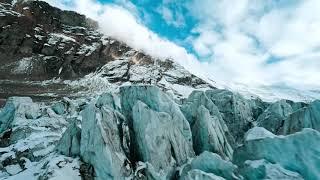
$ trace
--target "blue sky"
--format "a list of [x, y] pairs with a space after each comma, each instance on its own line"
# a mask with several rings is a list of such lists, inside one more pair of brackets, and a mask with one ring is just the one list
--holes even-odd
[[102, 32], [125, 42], [131, 46], [155, 57], [162, 58], [172, 58], [189, 70], [197, 75], [210, 78], [217, 82], [227, 84], [235, 84], [239, 83], [254, 86], [263, 86], [281, 85], [303, 89], [320, 89], [320, 13], [320, 0], [239, 0], [235, 1], [225, 0], [124, 0], [46, 0], [57, 6], [78, 11], [98, 21]]
[[[195, 51], [193, 50], [192, 45], [184, 41], [190, 36], [190, 35], [193, 28], [197, 22], [188, 12], [188, 9], [185, 7], [188, 1], [183, 1], [179, 0], [175, 1], [167, 2], [151, 0], [132, 0], [131, 3], [135, 6], [138, 11], [138, 17], [144, 25], [148, 27], [150, 30], [155, 32], [161, 36], [161, 37], [166, 38], [186, 48], [190, 52], [197, 55]], [[169, 23], [170, 19], [166, 19], [163, 15], [163, 11], [162, 7], [167, 7], [165, 8], [169, 10], [172, 15], [173, 20], [177, 20], [177, 15], [175, 14], [180, 14], [183, 19], [183, 24], [177, 24]], [[106, 4], [116, 4], [123, 5], [123, 3], [116, 0], [100, 0], [101, 3]]]

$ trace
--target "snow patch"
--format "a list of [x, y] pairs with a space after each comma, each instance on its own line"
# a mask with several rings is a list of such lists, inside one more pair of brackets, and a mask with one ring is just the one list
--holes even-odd
[[5, 167], [6, 171], [11, 175], [13, 175], [17, 174], [22, 171], [22, 170], [19, 164], [15, 164], [17, 165], [10, 165]]
[[53, 45], [54, 45], [59, 42], [61, 41], [62, 42], [71, 42], [69, 41], [76, 43], [76, 40], [74, 38], [67, 36], [63, 34], [57, 33], [52, 33], [51, 32], [50, 37], [48, 41], [48, 44]]
[[264, 128], [262, 127], [255, 127], [251, 129], [245, 134], [245, 141], [258, 140], [258, 139], [271, 138], [278, 137]]
[[32, 57], [26, 57], [28, 58], [24, 58], [17, 62], [14, 69], [13, 70], [12, 69], [13, 73], [18, 74], [30, 73], [31, 72], [33, 68], [32, 65], [33, 65], [32, 61]]
[[101, 45], [98, 43], [94, 43], [90, 45], [87, 45], [85, 44], [81, 45], [80, 49], [79, 47], [79, 51], [76, 53], [81, 55], [84, 54], [86, 55], [84, 56], [89, 56]]

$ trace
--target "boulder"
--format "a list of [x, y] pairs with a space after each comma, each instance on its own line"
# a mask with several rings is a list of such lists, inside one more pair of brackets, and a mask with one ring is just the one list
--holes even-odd
[[249, 100], [247, 100], [241, 96], [242, 95], [226, 90], [222, 90], [217, 89], [213, 90], [208, 90], [205, 92], [208, 98], [211, 99], [214, 104], [218, 107], [219, 111], [223, 114], [223, 118], [227, 125], [230, 131], [237, 143], [242, 143], [244, 133], [248, 130], [253, 126], [253, 120], [254, 122], [251, 106]]
[[303, 180], [302, 176], [296, 172], [293, 172], [283, 168], [281, 165], [277, 164], [273, 164], [267, 161], [267, 160], [261, 159], [263, 160], [255, 160], [253, 161], [249, 160], [245, 161], [244, 166], [241, 170], [241, 174], [243, 175], [245, 179], [250, 180], [264, 179], [273, 180], [280, 180], [278, 179], [287, 180]]
[[281, 100], [272, 104], [258, 117], [257, 122], [257, 126], [263, 127], [275, 134], [281, 133], [280, 132], [280, 130], [282, 127], [286, 118], [293, 112], [293, 110], [290, 104], [285, 101], [287, 100]]
[[286, 134], [291, 134], [300, 131], [304, 128], [311, 128], [320, 131], [320, 100], [317, 100], [313, 102], [308, 106], [298, 110], [290, 115], [286, 120], [284, 123], [283, 133]]
[[67, 129], [62, 136], [62, 137], [59, 141], [56, 147], [56, 150], [60, 153], [66, 156], [70, 156], [72, 157], [79, 156], [80, 154], [80, 148], [81, 130], [77, 124], [76, 119], [69, 124], [69, 125]]
[[[233, 158], [233, 162], [241, 168], [243, 167], [246, 160], [258, 160], [265, 159], [271, 163], [280, 165], [287, 170], [295, 172], [299, 172], [301, 176], [305, 179], [317, 179], [320, 175], [320, 160], [319, 156], [320, 150], [320, 132], [312, 129], [303, 129], [302, 131], [291, 135], [285, 136], [260, 136], [260, 138], [250, 138], [246, 140], [244, 144], [235, 150]], [[251, 131], [255, 134], [258, 132]], [[266, 134], [265, 132], [260, 134]]]
[[112, 179], [124, 179], [130, 175], [131, 171], [130, 164], [126, 156], [121, 144], [121, 139], [118, 127], [118, 123], [122, 117], [119, 117], [118, 113], [113, 109], [108, 106], [104, 106], [99, 109], [95, 106], [95, 102], [86, 107], [82, 113], [82, 125], [80, 147], [80, 152], [82, 160], [87, 163], [91, 164], [94, 168], [97, 180]]
[[176, 121], [168, 113], [162, 112], [158, 112], [151, 109], [145, 104], [141, 101], [137, 101], [132, 110], [133, 122], [133, 130], [135, 137], [138, 155], [140, 160], [144, 162], [148, 162], [152, 165], [156, 172], [160, 173], [162, 177], [166, 177], [166, 179], [171, 179], [175, 171], [175, 167], [183, 164], [187, 162], [188, 158], [193, 156], [194, 154], [192, 147], [190, 147], [188, 138], [184, 136], [183, 131], [177, 123], [180, 123]]

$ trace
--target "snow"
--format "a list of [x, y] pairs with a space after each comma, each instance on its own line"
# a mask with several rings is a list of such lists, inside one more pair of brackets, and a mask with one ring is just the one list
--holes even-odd
[[10, 158], [15, 158], [15, 153], [14, 152], [9, 150], [10, 151], [8, 151], [0, 156], [0, 162], [4, 161], [6, 159], [12, 157]]
[[168, 71], [164, 72], [164, 75], [170, 76], [176, 78], [182, 78], [192, 75], [184, 69], [178, 65], [173, 69], [169, 69]]
[[110, 43], [110, 41], [108, 37], [102, 37], [101, 40], [103, 45], [106, 45]]
[[41, 40], [45, 37], [44, 36], [38, 35], [34, 35], [36, 39]]
[[79, 159], [74, 159], [60, 155], [61, 156], [58, 156], [49, 161], [48, 168], [49, 169], [53, 172], [52, 175], [51, 180], [81, 180], [81, 177], [78, 169], [80, 169], [80, 166]]
[[[40, 176], [45, 177], [48, 179], [53, 180], [81, 180], [81, 179], [79, 171], [80, 167], [80, 162], [79, 158], [72, 158], [52, 153], [53, 154], [49, 154], [38, 162], [28, 162], [25, 170], [21, 172], [16, 173], [14, 176], [11, 176], [7, 177], [7, 180], [38, 180]], [[11, 169], [16, 172], [20, 169], [15, 164], [14, 167], [8, 167]], [[1, 173], [0, 176], [1, 178]]]
[[267, 138], [271, 138], [278, 137], [264, 128], [262, 127], [255, 127], [251, 129], [245, 134], [245, 141], [257, 140]]
[[43, 31], [42, 30], [42, 28], [40, 27], [36, 27], [33, 29], [37, 32]]
[[17, 66], [13, 69], [13, 73], [18, 74], [24, 74], [26, 71], [27, 73], [31, 72], [33, 67], [32, 66], [33, 62], [32, 64], [32, 57], [26, 57], [28, 58], [24, 58], [17, 62], [15, 66]]
[[58, 74], [60, 75], [62, 71], [63, 67], [60, 67], [59, 70]]
[[51, 145], [51, 146], [46, 147], [48, 148], [42, 149], [38, 151], [33, 152], [33, 155], [36, 157], [40, 156], [44, 156], [48, 154], [53, 151], [54, 151], [55, 147], [55, 145]]
[[8, 5], [5, 3], [0, 3], [0, 16], [8, 16], [6, 15], [14, 16], [19, 16], [17, 17], [23, 16], [23, 15], [17, 12], [12, 10], [12, 7], [8, 8], [8, 7], [4, 5]]
[[98, 43], [93, 43], [90, 45], [85, 44], [81, 45], [82, 46], [78, 49], [80, 50], [76, 53], [79, 54], [85, 54], [85, 56], [89, 56], [101, 45]]
[[320, 99], [320, 92], [309, 90], [297, 89], [283, 85], [273, 86], [248, 86], [244, 84], [236, 83], [227, 83], [221, 84], [218, 83], [216, 87], [217, 87], [230, 90], [234, 92], [238, 92], [239, 93], [248, 99], [257, 98], [257, 97], [267, 102], [274, 102], [282, 99], [286, 99], [291, 100], [297, 102], [310, 102], [316, 99]]
[[13, 175], [17, 174], [22, 171], [22, 170], [19, 164], [15, 164], [17, 165], [10, 165], [5, 167], [6, 171], [11, 175]]
[[63, 42], [76, 42], [76, 41], [73, 37], [67, 36], [63, 34], [57, 33], [52, 33], [51, 32], [50, 37], [48, 41], [48, 44], [53, 45], [54, 45], [60, 41]]

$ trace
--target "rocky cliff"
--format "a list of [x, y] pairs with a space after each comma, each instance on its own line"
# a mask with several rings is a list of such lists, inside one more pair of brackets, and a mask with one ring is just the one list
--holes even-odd
[[173, 61], [156, 59], [129, 47], [124, 43], [101, 34], [96, 23], [82, 15], [73, 12], [60, 10], [40, 1], [20, 1], [13, 3], [9, 0], [0, 0], [0, 96], [4, 101], [4, 105], [0, 110], [0, 179], [96, 179], [100, 180], [115, 179], [234, 179], [318, 179], [320, 175], [319, 119], [320, 115], [320, 102], [305, 103], [283, 100], [268, 104], [259, 99], [246, 99], [241, 94], [215, 88], [207, 82], [195, 76]]

